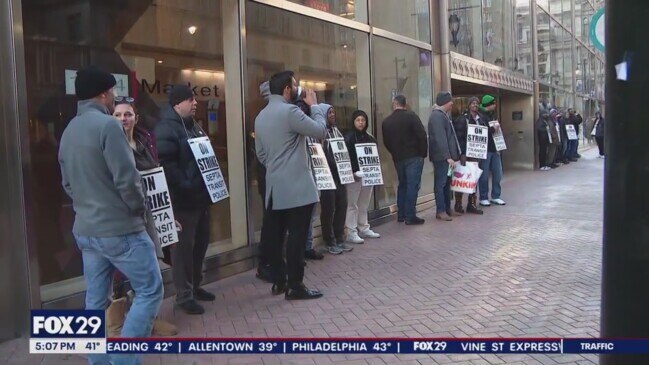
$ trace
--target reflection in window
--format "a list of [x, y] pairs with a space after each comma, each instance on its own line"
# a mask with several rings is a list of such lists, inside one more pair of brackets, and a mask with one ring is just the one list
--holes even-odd
[[355, 20], [360, 22], [367, 23], [367, 0], [289, 0], [289, 1], [313, 8], [322, 11], [340, 16], [349, 19]]
[[263, 180], [258, 178], [261, 170], [256, 159], [254, 149], [254, 119], [267, 103], [260, 95], [259, 86], [275, 73], [288, 69], [294, 71], [301, 85], [315, 90], [319, 102], [327, 103], [335, 106], [338, 126], [343, 132], [352, 126], [351, 115], [358, 106], [358, 88], [357, 75], [363, 73], [357, 68], [362, 66], [357, 59], [357, 52], [362, 49], [369, 53], [367, 34], [322, 21], [251, 2], [248, 2], [246, 14], [248, 27], [247, 32], [247, 84], [246, 127], [248, 159], [247, 163], [250, 195], [249, 202], [253, 225], [258, 235], [261, 228], [263, 204]]
[[549, 15], [540, 9], [538, 9], [537, 24], [538, 50], [539, 76], [540, 80], [547, 83], [550, 83], [550, 75], [552, 71], [550, 63], [550, 20]]
[[516, 0], [516, 35], [517, 39], [516, 43], [517, 47], [517, 56], [514, 61], [515, 66], [513, 70], [531, 77], [533, 74], [532, 69], [533, 65], [532, 56], [532, 33], [531, 14], [528, 0]]
[[482, 14], [481, 0], [449, 0], [449, 26], [450, 50], [467, 56], [482, 60], [483, 59]]
[[395, 33], [428, 43], [431, 42], [429, 0], [401, 0], [397, 1], [371, 0], [373, 5], [371, 24], [376, 27]]
[[[375, 188], [376, 199], [379, 209], [396, 203], [396, 194], [398, 181], [391, 156], [384, 146], [381, 131], [381, 122], [392, 113], [392, 98], [399, 93], [406, 96], [409, 109], [417, 113], [426, 128], [432, 105], [431, 60], [431, 54], [426, 51], [382, 38], [374, 37], [373, 61], [375, 69], [373, 82], [375, 94], [376, 127], [384, 181], [385, 185]], [[422, 178], [420, 196], [434, 192], [433, 176], [431, 164], [425, 163]], [[394, 55], [394, 57], [388, 57], [384, 55]]]
[[[76, 115], [77, 101], [74, 91], [74, 80], [67, 77], [90, 63], [118, 75], [117, 94], [135, 97], [141, 125], [152, 129], [160, 113], [160, 107], [167, 104], [169, 84], [190, 83], [195, 86], [199, 103], [196, 119], [209, 134], [227, 182], [228, 176], [223, 63], [221, 7], [219, 2], [197, 1], [180, 2], [171, 0], [135, 0], [127, 2], [105, 2], [85, 1], [85, 6], [70, 2], [47, 3], [23, 0], [23, 14], [25, 34], [25, 50], [30, 147], [34, 180], [29, 188], [33, 192], [34, 228], [38, 251], [42, 285], [82, 276], [81, 258], [71, 232], [74, 214], [70, 200], [60, 188], [60, 173], [56, 155], [60, 138], [69, 121]], [[212, 206], [211, 240], [217, 244], [211, 247], [216, 248], [231, 238], [229, 199]], [[53, 299], [44, 295], [43, 300]], [[194, 25], [194, 33], [188, 30]]]
[[550, 19], [550, 44], [551, 50], [550, 57], [551, 69], [550, 82], [552, 86], [562, 86], [562, 81], [564, 69], [563, 66], [563, 49], [564, 45], [563, 38], [563, 29], [554, 19]]

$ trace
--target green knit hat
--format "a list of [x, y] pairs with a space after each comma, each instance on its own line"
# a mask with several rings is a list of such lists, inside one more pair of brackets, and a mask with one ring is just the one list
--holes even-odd
[[484, 95], [482, 99], [481, 106], [485, 108], [493, 104], [495, 104], [496, 100], [492, 95], [487, 94], [485, 95]]

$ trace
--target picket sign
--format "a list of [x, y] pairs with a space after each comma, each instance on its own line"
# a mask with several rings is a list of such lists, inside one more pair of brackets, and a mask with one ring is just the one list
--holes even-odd
[[359, 170], [363, 173], [362, 186], [368, 186], [383, 185], [383, 180], [379, 155], [378, 148], [375, 143], [360, 143], [355, 145], [359, 167]]
[[500, 123], [497, 121], [490, 121], [488, 126], [493, 127], [498, 126], [497, 131], [493, 133], [493, 138], [496, 149], [498, 151], [506, 150], [507, 148], [505, 141], [504, 136], [502, 132], [502, 128], [500, 128]]
[[161, 248], [170, 245], [179, 241], [178, 234], [176, 227], [170, 194], [163, 168], [159, 167], [141, 172], [142, 180], [146, 193], [146, 203], [152, 214]]
[[312, 164], [313, 171], [315, 176], [316, 185], [318, 190], [336, 190], [336, 185], [321, 144], [313, 141], [308, 142], [308, 148]]
[[469, 125], [467, 131], [467, 139], [466, 156], [472, 158], [483, 159], [487, 159], [488, 141], [488, 127], [484, 126], [474, 125]]
[[576, 132], [575, 126], [571, 124], [567, 124], [566, 127], [566, 129], [569, 141], [570, 140], [577, 140], [578, 138], [578, 136]]
[[228, 190], [220, 167], [208, 136], [187, 139], [206, 186], [212, 203], [215, 203], [229, 197]]

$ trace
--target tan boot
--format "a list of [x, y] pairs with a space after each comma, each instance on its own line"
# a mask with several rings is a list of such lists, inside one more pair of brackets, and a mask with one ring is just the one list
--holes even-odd
[[125, 316], [128, 309], [127, 297], [123, 297], [112, 301], [111, 305], [107, 308], [106, 313], [106, 321], [108, 333], [108, 337], [119, 337], [125, 320]]
[[165, 337], [177, 335], [178, 333], [177, 327], [173, 324], [166, 321], [158, 317], [155, 319], [153, 328], [152, 332], [152, 336], [157, 337], [155, 336]]

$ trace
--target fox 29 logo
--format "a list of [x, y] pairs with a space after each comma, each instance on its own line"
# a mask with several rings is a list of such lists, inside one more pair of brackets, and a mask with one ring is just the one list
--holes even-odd
[[105, 338], [105, 312], [102, 310], [31, 310], [31, 338]]

